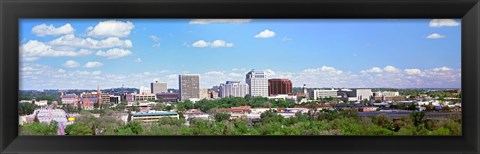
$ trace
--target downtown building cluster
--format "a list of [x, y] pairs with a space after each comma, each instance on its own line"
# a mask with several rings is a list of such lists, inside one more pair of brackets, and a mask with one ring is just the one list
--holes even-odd
[[[436, 111], [446, 107], [457, 111], [461, 111], [461, 103], [451, 103], [454, 98], [444, 98], [446, 101], [441, 101], [437, 98], [433, 98], [424, 94], [411, 98], [407, 96], [400, 95], [398, 91], [373, 91], [367, 88], [308, 88], [304, 83], [301, 90], [293, 91], [293, 84], [291, 80], [284, 78], [269, 78], [265, 72], [252, 70], [245, 74], [245, 81], [226, 81], [210, 88], [200, 88], [201, 78], [200, 74], [184, 74], [178, 75], [178, 90], [174, 89], [169, 89], [166, 82], [155, 81], [150, 83], [150, 87], [141, 87], [135, 91], [115, 93], [103, 91], [98, 86], [96, 91], [83, 92], [79, 94], [71, 93], [61, 94], [61, 101], [62, 105], [69, 105], [86, 110], [102, 109], [103, 105], [107, 104], [114, 107], [121, 102], [127, 102], [125, 110], [130, 113], [119, 112], [115, 116], [126, 123], [130, 121], [139, 121], [143, 123], [151, 123], [157, 121], [161, 118], [169, 117], [179, 119], [181, 115], [177, 112], [182, 112], [183, 117], [188, 120], [189, 118], [212, 119], [212, 115], [219, 113], [225, 113], [230, 114], [230, 119], [234, 119], [243, 117], [252, 120], [259, 120], [262, 113], [272, 109], [277, 114], [286, 118], [295, 116], [296, 112], [306, 113], [310, 112], [313, 107], [315, 111], [330, 110], [338, 110], [353, 109], [363, 113], [369, 112], [382, 113], [377, 111], [383, 109], [390, 110], [393, 105], [405, 105], [414, 104], [417, 110], [426, 110], [429, 104], [434, 106]], [[247, 97], [262, 97], [275, 100], [286, 100], [294, 103], [294, 105], [289, 107], [268, 107], [262, 106], [253, 108], [250, 106], [235, 106], [228, 108], [214, 108], [208, 113], [200, 111], [198, 108], [180, 111], [173, 108], [160, 111], [153, 109], [159, 101], [168, 106], [174, 106], [178, 102], [190, 101], [194, 103], [203, 99], [212, 100], [231, 97]], [[20, 100], [20, 103], [28, 103], [37, 104], [37, 106], [47, 106], [36, 110], [33, 115], [29, 115], [20, 117], [20, 122], [31, 121], [36, 117], [44, 121], [61, 121], [58, 128], [63, 128], [73, 122], [65, 120], [69, 117], [75, 117], [79, 114], [67, 113], [62, 110], [53, 108], [44, 100], [37, 101], [33, 100]], [[314, 106], [304, 104], [309, 102], [314, 102]], [[375, 114], [364, 114], [370, 116]], [[63, 134], [60, 129], [59, 134]], [[57, 101], [52, 104], [58, 104]]]

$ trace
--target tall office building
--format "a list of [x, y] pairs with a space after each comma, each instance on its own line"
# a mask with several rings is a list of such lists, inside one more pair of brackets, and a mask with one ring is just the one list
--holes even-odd
[[162, 82], [154, 81], [156, 82], [152, 82], [150, 85], [151, 92], [152, 94], [165, 93], [167, 92], [167, 83], [163, 82]]
[[285, 94], [290, 95], [292, 94], [292, 84], [291, 80], [287, 79], [269, 79], [268, 81], [269, 85], [268, 83], [269, 96], [273, 96], [281, 94]]
[[195, 74], [182, 74], [184, 75], [179, 75], [179, 92], [180, 100], [183, 101], [188, 100], [192, 98], [200, 98], [199, 93], [200, 95], [199, 80], [199, 75]]
[[245, 97], [245, 95], [249, 94], [249, 89], [247, 84], [242, 83], [239, 81], [228, 81], [224, 84], [220, 84], [220, 97], [241, 97]]
[[246, 74], [246, 83], [248, 84], [249, 88], [249, 94], [252, 96], [257, 96], [268, 97], [268, 79], [266, 74], [262, 71], [256, 71], [252, 70]]

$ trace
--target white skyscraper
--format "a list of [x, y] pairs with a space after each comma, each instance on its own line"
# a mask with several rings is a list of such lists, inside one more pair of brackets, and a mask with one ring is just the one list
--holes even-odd
[[256, 71], [252, 70], [246, 74], [246, 83], [248, 84], [249, 88], [249, 94], [252, 96], [257, 96], [268, 97], [268, 79], [266, 74], [262, 71]]
[[235, 97], [243, 97], [248, 94], [249, 94], [249, 89], [247, 84], [241, 83], [239, 82], [241, 81], [228, 81], [224, 84], [220, 84], [220, 97], [230, 97], [228, 96]]

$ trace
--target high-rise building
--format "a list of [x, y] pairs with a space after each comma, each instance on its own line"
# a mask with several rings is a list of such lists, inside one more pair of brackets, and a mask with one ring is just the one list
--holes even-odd
[[197, 74], [182, 74], [184, 75], [179, 75], [179, 92], [180, 100], [182, 101], [189, 100], [193, 98], [200, 98], [199, 93], [200, 95], [199, 80], [199, 75]]
[[242, 83], [239, 81], [228, 81], [224, 84], [220, 84], [220, 97], [245, 97], [245, 95], [249, 94], [249, 89], [247, 84]]
[[256, 71], [252, 70], [246, 74], [246, 83], [248, 84], [249, 88], [249, 94], [252, 96], [257, 96], [268, 97], [268, 79], [266, 74], [262, 71]]
[[283, 94], [291, 95], [292, 93], [292, 82], [288, 79], [269, 79], [268, 82], [269, 83], [268, 86], [269, 96], [273, 96]]
[[163, 93], [167, 92], [167, 84], [168, 83], [162, 82], [154, 81], [156, 82], [152, 82], [150, 85], [151, 93], [154, 94]]

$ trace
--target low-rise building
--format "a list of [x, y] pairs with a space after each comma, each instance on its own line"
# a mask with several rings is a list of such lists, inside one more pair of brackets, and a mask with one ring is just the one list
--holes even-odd
[[260, 114], [265, 112], [269, 110], [276, 110], [276, 108], [252, 108], [251, 111], [251, 113], [256, 114]]
[[297, 100], [297, 96], [291, 95], [281, 94], [279, 95], [270, 96], [267, 98], [271, 99], [276, 100], [276, 101], [281, 99], [289, 101], [296, 103], [298, 103]]
[[318, 89], [310, 91], [310, 92], [309, 96], [313, 96], [313, 99], [316, 100], [320, 98], [337, 98], [337, 94], [338, 90], [336, 90], [332, 88], [333, 89]]
[[381, 96], [390, 97], [394, 97], [399, 96], [399, 92], [397, 91], [383, 91]]
[[50, 123], [53, 121], [57, 121], [55, 122], [67, 124], [68, 123], [67, 116], [65, 111], [61, 109], [48, 109], [42, 108], [44, 109], [36, 109], [34, 112], [34, 113], [37, 118], [39, 122], [44, 123]]
[[135, 94], [134, 96], [134, 100], [137, 101], [153, 100], [156, 100], [156, 95], [154, 94], [148, 93], [145, 93], [141, 94]]
[[79, 102], [79, 97], [75, 94], [66, 94], [61, 96], [61, 100], [62, 104], [75, 104]]
[[373, 112], [377, 111], [378, 107], [372, 106], [364, 106], [366, 107], [361, 107], [359, 108], [359, 112]]
[[34, 104], [38, 106], [47, 106], [48, 104], [48, 100], [42, 100], [38, 101], [34, 101], [36, 102]]
[[156, 93], [157, 99], [158, 100], [159, 100], [163, 102], [178, 102], [179, 98], [179, 94], [177, 93], [158, 93], [157, 95]]
[[135, 97], [133, 97], [137, 94], [133, 93], [131, 94], [125, 94], [125, 100], [128, 101], [135, 101]]
[[405, 101], [406, 100], [405, 96], [393, 96], [391, 97], [383, 96], [383, 101]]
[[154, 112], [139, 112], [132, 115], [132, 121], [138, 121], [143, 123], [148, 124], [159, 121], [162, 118], [167, 118], [167, 117], [179, 119], [179, 116], [177, 112], [161, 111], [156, 111]]
[[249, 106], [240, 106], [236, 107], [232, 107], [230, 108], [232, 113], [249, 113], [251, 109], [251, 107]]
[[120, 96], [109, 95], [109, 102], [114, 104], [118, 104], [120, 102], [121, 98]]

